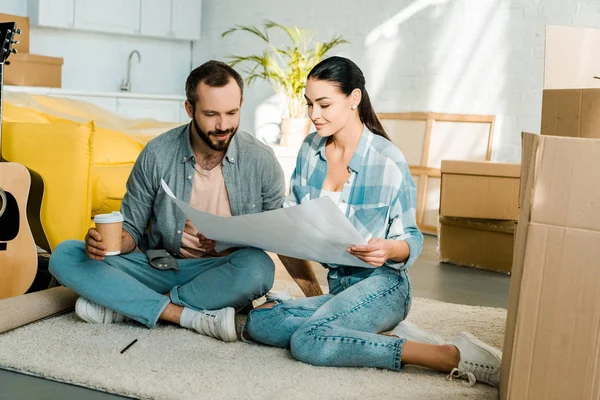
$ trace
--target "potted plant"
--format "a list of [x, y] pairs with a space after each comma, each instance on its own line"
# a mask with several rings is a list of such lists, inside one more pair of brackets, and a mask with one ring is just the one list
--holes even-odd
[[[257, 79], [262, 79], [270, 83], [276, 93], [280, 94], [285, 99], [286, 105], [281, 125], [281, 144], [285, 146], [299, 146], [310, 129], [310, 120], [307, 116], [304, 95], [307, 76], [311, 69], [322, 60], [326, 53], [335, 46], [348, 42], [339, 35], [327, 42], [313, 42], [314, 33], [308, 30], [296, 26], [286, 27], [267, 19], [264, 24], [262, 30], [255, 26], [238, 25], [222, 33], [223, 38], [237, 31], [247, 32], [257, 37], [266, 43], [267, 47], [261, 54], [242, 56], [228, 56], [228, 64], [233, 67], [239, 64], [244, 66], [243, 72], [247, 74], [247, 82], [249, 86]], [[283, 45], [278, 47], [272, 44], [269, 33], [272, 29], [282, 30], [292, 42], [290, 46]]]

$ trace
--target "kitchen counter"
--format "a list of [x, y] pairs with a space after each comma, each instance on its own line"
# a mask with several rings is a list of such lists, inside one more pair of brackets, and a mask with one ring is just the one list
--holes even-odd
[[143, 99], [156, 100], [166, 100], [185, 101], [186, 99], [184, 95], [167, 95], [157, 94], [135, 93], [122, 91], [108, 92], [83, 91], [59, 88], [37, 87], [19, 86], [5, 85], [4, 87], [7, 91], [16, 92], [45, 95], [64, 96], [101, 97], [118, 98]]
[[74, 100], [85, 101], [127, 118], [138, 119], [153, 119], [164, 122], [188, 122], [189, 118], [186, 113], [184, 103], [186, 99], [185, 96], [123, 92], [119, 91], [111, 92], [99, 92], [75, 90], [57, 88], [17, 86], [5, 85], [6, 95], [24, 93], [31, 95], [44, 95], [54, 97], [69, 98]]

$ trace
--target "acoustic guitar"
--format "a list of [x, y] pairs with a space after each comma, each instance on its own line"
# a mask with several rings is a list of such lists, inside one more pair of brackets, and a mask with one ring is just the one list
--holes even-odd
[[[11, 162], [2, 162], [1, 138], [3, 74], [3, 69], [9, 55], [17, 52], [12, 48], [15, 34], [20, 34], [14, 22], [0, 23], [0, 38], [1, 42], [0, 57], [0, 299], [16, 296], [26, 293], [31, 286], [36, 276], [38, 264], [37, 249], [29, 222], [30, 218], [33, 222], [34, 230], [45, 239], [39, 218], [43, 188], [43, 181], [39, 175], [29, 170], [23, 165]], [[32, 187], [32, 177], [35, 183]]]

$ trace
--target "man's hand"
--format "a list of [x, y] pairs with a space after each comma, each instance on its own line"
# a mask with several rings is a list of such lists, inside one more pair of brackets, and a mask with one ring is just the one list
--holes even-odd
[[[90, 228], [85, 238], [85, 252], [88, 257], [94, 260], [98, 260], [100, 261], [104, 260], [105, 256], [106, 245], [101, 242], [102, 238], [98, 231], [94, 228]], [[127, 233], [124, 229], [122, 232], [122, 240], [126, 238]]]
[[[90, 228], [85, 238], [85, 254], [91, 259], [100, 261], [104, 260], [106, 247], [101, 241], [102, 240], [101, 236], [97, 230], [93, 228]], [[122, 231], [121, 254], [129, 253], [134, 250], [136, 246], [133, 238], [124, 228]]]
[[213, 253], [215, 250], [216, 241], [208, 239], [203, 235], [201, 233], [197, 233], [197, 238], [198, 236], [200, 246], [200, 250], [205, 252], [208, 253]]
[[391, 257], [392, 247], [388, 240], [380, 238], [374, 238], [369, 241], [367, 245], [355, 245], [348, 248], [346, 251], [367, 263], [376, 267], [380, 267]]

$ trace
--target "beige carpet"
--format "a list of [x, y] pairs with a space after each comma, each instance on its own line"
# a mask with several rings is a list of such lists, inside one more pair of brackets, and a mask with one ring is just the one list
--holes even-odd
[[[82, 322], [73, 313], [44, 320], [0, 335], [0, 367], [46, 378], [133, 397], [157, 399], [239, 398], [262, 399], [498, 399], [498, 390], [479, 384], [472, 388], [465, 387], [458, 381], [446, 382], [445, 375], [410, 366], [399, 372], [371, 369], [314, 367], [293, 360], [288, 351], [240, 342], [226, 344], [174, 326], [163, 325], [152, 331], [133, 323], [105, 326]], [[457, 305], [415, 298], [409, 319], [448, 338], [459, 330], [468, 330], [495, 346], [502, 347], [506, 310]], [[124, 355], [119, 352], [134, 339], [139, 339]], [[277, 282], [278, 289], [287, 288], [298, 294], [288, 283]]]

